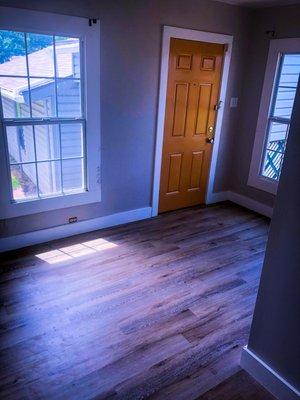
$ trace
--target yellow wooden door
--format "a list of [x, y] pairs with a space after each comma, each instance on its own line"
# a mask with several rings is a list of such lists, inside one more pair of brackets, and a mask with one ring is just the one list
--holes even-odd
[[159, 212], [167, 211], [194, 205], [204, 203], [213, 143], [209, 140], [213, 137], [215, 127], [216, 113], [221, 78], [224, 49], [224, 45], [171, 38], [170, 48], [169, 65], [163, 151], [161, 173], [159, 208]]

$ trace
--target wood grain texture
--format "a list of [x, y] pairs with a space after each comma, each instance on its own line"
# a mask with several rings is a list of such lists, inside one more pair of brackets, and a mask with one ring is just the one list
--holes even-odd
[[163, 212], [204, 203], [212, 148], [212, 143], [208, 143], [206, 139], [213, 137], [217, 111], [215, 107], [218, 101], [224, 51], [224, 45], [218, 44], [171, 38], [168, 71], [168, 81], [165, 119], [160, 188], [159, 211]]
[[0, 390], [1, 398], [10, 399], [196, 399], [238, 371], [241, 348], [247, 341], [267, 236], [268, 220], [227, 202], [211, 207], [195, 207], [164, 214], [157, 218], [76, 236], [1, 255], [1, 297]]
[[198, 399], [205, 400], [213, 400], [217, 399], [228, 400], [277, 400], [248, 374], [244, 371], [239, 371], [231, 377], [227, 379], [216, 387], [212, 389]]

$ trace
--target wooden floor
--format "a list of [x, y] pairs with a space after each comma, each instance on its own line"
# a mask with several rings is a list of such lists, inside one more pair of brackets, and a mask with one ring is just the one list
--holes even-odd
[[224, 398], [218, 387], [215, 398], [210, 389], [238, 373], [241, 348], [247, 341], [267, 236], [268, 220], [228, 202], [216, 206], [205, 208], [197, 207], [165, 214], [153, 219], [73, 237], [1, 256], [1, 292], [0, 397], [4, 399], [146, 399], [249, 399], [238, 395], [236, 388]]
[[219, 385], [205, 393], [204, 395], [199, 398], [202, 400], [213, 400], [217, 399], [222, 400], [277, 400], [259, 384], [248, 374], [245, 371], [241, 370], [221, 383]]

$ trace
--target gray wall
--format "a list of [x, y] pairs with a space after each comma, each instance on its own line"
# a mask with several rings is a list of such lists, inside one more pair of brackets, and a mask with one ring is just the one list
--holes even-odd
[[[87, 219], [151, 205], [155, 135], [158, 93], [162, 25], [169, 25], [234, 35], [234, 47], [229, 79], [228, 96], [225, 105], [224, 121], [214, 191], [232, 190], [271, 206], [274, 204], [274, 196], [248, 186], [247, 182], [269, 43], [265, 30], [276, 30], [276, 37], [300, 37], [300, 6], [273, 7], [255, 11], [208, 0], [88, 0], [63, 0], [42, 1], [34, 0], [0, 0], [0, 5], [33, 9], [88, 17], [93, 16], [100, 18], [101, 73], [102, 157], [102, 202], [7, 220], [0, 222], [1, 231], [0, 235], [5, 236], [54, 226], [66, 223], [69, 216], [77, 215], [79, 220]], [[239, 97], [239, 108], [229, 109], [229, 97]]]
[[244, 84], [239, 109], [238, 108], [239, 118], [237, 128], [233, 133], [232, 140], [230, 143], [231, 149], [230, 153], [233, 154], [229, 186], [233, 190], [241, 194], [252, 198], [270, 206], [274, 205], [275, 196], [256, 189], [247, 185], [250, 164], [261, 95], [268, 52], [270, 38], [266, 35], [266, 31], [274, 29], [276, 33], [275, 38], [300, 37], [300, 5], [295, 6], [276, 7], [261, 9], [254, 11], [251, 31], [249, 39], [249, 48], [247, 54], [247, 65], [243, 77]]
[[[252, 10], [206, 0], [71, 0], [54, 0], [50, 1], [30, 0], [0, 0], [0, 5], [28, 8], [74, 15], [100, 18], [101, 74], [102, 156], [102, 202], [74, 208], [59, 210], [3, 221], [0, 225], [3, 236], [59, 225], [67, 222], [69, 216], [77, 215], [79, 220], [92, 218], [117, 212], [149, 206], [151, 202], [154, 152], [162, 29], [163, 24], [234, 35], [234, 44], [228, 92], [228, 97], [234, 96], [240, 97], [243, 78], [243, 70], [246, 59], [247, 41]], [[218, 162], [215, 186], [216, 191], [227, 189], [231, 155], [229, 151], [230, 138], [238, 122], [238, 109], [229, 109], [227, 98], [221, 145], [221, 150]]]
[[267, 248], [253, 320], [250, 335], [248, 348], [256, 354], [298, 390], [300, 390], [300, 348], [299, 344], [300, 330], [300, 217], [300, 159], [299, 155], [300, 143], [300, 88], [299, 86], [293, 116], [293, 120], [290, 129], [285, 158], [277, 195]]

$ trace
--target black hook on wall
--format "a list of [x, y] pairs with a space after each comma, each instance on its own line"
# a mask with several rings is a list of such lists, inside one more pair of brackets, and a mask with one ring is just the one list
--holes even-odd
[[276, 33], [275, 30], [268, 30], [264, 33], [266, 33], [266, 36], [267, 34], [269, 38], [274, 38]]
[[95, 18], [90, 18], [89, 21], [89, 26], [93, 26], [92, 25], [97, 23], [97, 19]]

